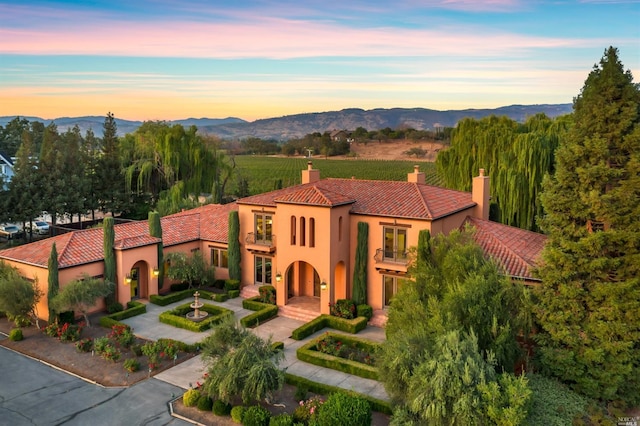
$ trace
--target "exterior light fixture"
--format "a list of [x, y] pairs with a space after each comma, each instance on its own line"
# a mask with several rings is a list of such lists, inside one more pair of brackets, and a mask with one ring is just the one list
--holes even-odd
[[328, 286], [326, 282], [324, 281], [322, 281], [320, 285], [321, 290], [326, 290]]
[[159, 276], [160, 272], [158, 268], [153, 268], [152, 273], [153, 277], [157, 278]]
[[127, 274], [124, 280], [124, 284], [126, 285], [130, 285], [132, 281], [131, 275]]
[[276, 282], [278, 282], [278, 283], [282, 280], [282, 276], [280, 272], [279, 271], [276, 275]]

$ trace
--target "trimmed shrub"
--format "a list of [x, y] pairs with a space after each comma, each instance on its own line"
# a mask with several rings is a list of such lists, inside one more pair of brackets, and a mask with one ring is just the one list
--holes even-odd
[[212, 411], [213, 404], [213, 400], [209, 397], [206, 395], [200, 395], [200, 396], [197, 401], [197, 406], [198, 410], [203, 411]]
[[108, 314], [111, 314], [123, 311], [124, 309], [123, 305], [121, 303], [117, 302], [114, 302], [107, 305], [107, 310]]
[[228, 294], [228, 298], [231, 299], [239, 297], [240, 293], [240, 290], [229, 290], [227, 294]]
[[355, 334], [367, 327], [367, 317], [359, 317], [349, 320], [324, 314], [294, 330], [291, 337], [295, 340], [301, 340], [326, 327], [331, 328], [353, 334]]
[[271, 347], [275, 350], [284, 350], [284, 342], [283, 342], [277, 341], [279, 342], [273, 342], [271, 345]]
[[220, 303], [223, 302], [227, 301], [229, 298], [228, 294], [224, 293], [215, 293], [214, 295], [213, 293], [212, 300], [213, 300]]
[[242, 423], [245, 426], [269, 426], [269, 423], [271, 415], [269, 411], [265, 408], [261, 406], [255, 405], [246, 409], [243, 416]]
[[316, 420], [319, 407], [325, 402], [318, 396], [314, 396], [304, 401], [300, 401], [298, 406], [295, 409], [293, 413], [293, 418], [295, 422], [301, 423], [306, 425], [308, 424], [315, 425], [319, 424], [314, 420]]
[[11, 330], [9, 334], [9, 340], [14, 341], [20, 341], [24, 339], [23, 333], [21, 329], [19, 328], [15, 328]]
[[274, 305], [276, 304], [276, 290], [274, 286], [270, 285], [264, 285], [259, 287], [260, 300], [262, 303], [266, 303]]
[[182, 291], [190, 289], [189, 288], [189, 284], [187, 283], [175, 283], [170, 285], [170, 291], [173, 292], [178, 292]]
[[317, 417], [317, 423], [321, 425], [344, 426], [367, 426], [371, 425], [372, 415], [370, 406], [368, 402], [361, 398], [341, 392], [335, 392], [329, 396], [325, 403], [319, 407]]
[[261, 304], [266, 307], [262, 309], [244, 317], [239, 322], [245, 327], [249, 328], [254, 327], [260, 324], [273, 317], [277, 316], [278, 309], [277, 305]]
[[116, 325], [126, 325], [118, 321], [146, 313], [146, 305], [140, 302], [135, 301], [131, 301], [127, 303], [127, 309], [104, 316], [100, 318], [99, 323], [102, 327], [111, 328]]
[[212, 410], [214, 415], [219, 416], [226, 416], [230, 414], [232, 408], [230, 404], [226, 403], [221, 400], [217, 400], [215, 401], [214, 401]]
[[294, 420], [292, 415], [285, 413], [283, 413], [270, 418], [269, 422], [269, 426], [293, 426], [294, 424]]
[[201, 395], [200, 391], [196, 389], [188, 389], [183, 395], [183, 404], [187, 407], [191, 407], [196, 406]]
[[212, 299], [212, 293], [202, 290], [189, 289], [187, 290], [179, 291], [162, 296], [158, 295], [152, 295], [148, 298], [150, 302], [160, 306], [165, 306], [175, 302], [180, 301], [186, 298], [193, 298], [193, 295], [197, 290], [200, 294], [200, 299]]
[[187, 313], [194, 310], [190, 307], [190, 303], [181, 305], [170, 311], [166, 311], [160, 314], [159, 321], [166, 324], [196, 332], [201, 332], [220, 322], [227, 317], [233, 315], [232, 311], [228, 309], [208, 304], [206, 304], [199, 310], [209, 313], [208, 317], [202, 321], [198, 322], [191, 321], [185, 317]]
[[357, 306], [357, 317], [366, 317], [368, 322], [369, 321], [370, 321], [373, 316], [373, 309], [370, 305], [362, 304]]
[[134, 358], [129, 358], [125, 360], [123, 364], [123, 368], [127, 371], [132, 373], [133, 372], [139, 371], [140, 367], [140, 364], [138, 360]]
[[[296, 352], [298, 359], [305, 362], [369, 379], [378, 380], [378, 369], [374, 366], [328, 354], [314, 350], [319, 341], [327, 337], [324, 335], [314, 339], [300, 347]], [[329, 336], [337, 336], [341, 341], [350, 343], [359, 346], [363, 349], [374, 354], [378, 346], [377, 344], [359, 339], [355, 339], [342, 335], [333, 335], [329, 334]]]
[[240, 288], [240, 282], [239, 280], [227, 279], [229, 280], [225, 280], [224, 289], [227, 293], [231, 290], [239, 290]]
[[232, 419], [235, 423], [242, 423], [245, 410], [245, 406], [234, 406], [231, 410], [230, 414]]
[[[308, 387], [309, 391], [314, 393], [328, 395], [335, 392], [345, 392], [345, 390], [341, 388], [317, 382], [312, 381], [306, 378], [294, 375], [289, 373], [285, 373], [285, 382], [290, 385], [299, 386], [303, 385]], [[362, 398], [369, 402], [372, 410], [386, 414], [391, 415], [393, 411], [390, 402], [374, 398], [368, 395], [346, 391], [346, 393]]]
[[214, 287], [218, 289], [222, 289], [224, 288], [225, 280], [221, 279], [216, 279], [213, 284]]

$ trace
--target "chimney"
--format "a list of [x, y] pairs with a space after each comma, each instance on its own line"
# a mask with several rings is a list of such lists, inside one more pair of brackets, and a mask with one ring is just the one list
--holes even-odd
[[472, 185], [472, 200], [477, 204], [473, 212], [473, 217], [488, 220], [489, 218], [490, 196], [490, 180], [489, 176], [485, 176], [485, 170], [481, 168], [479, 171], [479, 176], [473, 178]]
[[414, 165], [414, 169], [413, 173], [409, 173], [407, 176], [407, 181], [412, 183], [425, 184], [425, 176], [424, 172], [420, 172], [419, 169], [419, 165]]
[[309, 160], [307, 164], [307, 169], [302, 171], [302, 184], [313, 183], [318, 182], [320, 179], [320, 174], [319, 170], [317, 170], [313, 169], [311, 160], [310, 162]]

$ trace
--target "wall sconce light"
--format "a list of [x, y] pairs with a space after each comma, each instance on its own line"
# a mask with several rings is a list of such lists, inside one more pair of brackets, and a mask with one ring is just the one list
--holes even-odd
[[153, 268], [152, 273], [153, 277], [157, 278], [159, 276], [160, 272], [158, 268]]
[[326, 282], [324, 281], [322, 281], [320, 285], [321, 290], [326, 290], [328, 286]]
[[277, 272], [276, 276], [275, 279], [276, 277], [276, 282], [278, 282], [278, 283], [282, 280], [282, 276], [280, 272]]
[[132, 281], [131, 275], [127, 274], [124, 280], [124, 284], [126, 285], [130, 285]]

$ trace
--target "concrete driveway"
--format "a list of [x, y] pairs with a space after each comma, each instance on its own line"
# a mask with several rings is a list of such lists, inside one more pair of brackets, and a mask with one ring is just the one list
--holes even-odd
[[94, 385], [4, 348], [0, 346], [0, 424], [16, 426], [27, 425], [163, 425], [181, 426], [191, 424], [170, 416], [167, 403], [175, 396], [182, 394], [183, 389], [153, 378], [124, 389], [108, 389]]

